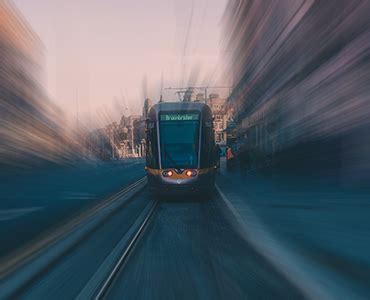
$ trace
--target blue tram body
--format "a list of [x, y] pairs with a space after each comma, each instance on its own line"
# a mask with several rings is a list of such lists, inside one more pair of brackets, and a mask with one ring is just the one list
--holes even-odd
[[212, 190], [214, 186], [216, 170], [216, 158], [212, 114], [210, 109], [206, 104], [194, 102], [171, 102], [169, 103], [159, 103], [153, 106], [149, 112], [146, 127], [147, 138], [146, 157], [146, 167], [148, 182], [150, 189], [161, 192], [170, 191], [201, 191]]

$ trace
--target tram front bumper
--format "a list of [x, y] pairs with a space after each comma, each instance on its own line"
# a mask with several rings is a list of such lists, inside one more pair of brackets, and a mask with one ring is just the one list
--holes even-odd
[[194, 177], [177, 179], [175, 178], [164, 177], [160, 175], [154, 176], [156, 175], [148, 174], [148, 183], [150, 188], [156, 191], [161, 192], [194, 192], [212, 189], [214, 186], [214, 182], [215, 180], [213, 174], [203, 175], [198, 175]]

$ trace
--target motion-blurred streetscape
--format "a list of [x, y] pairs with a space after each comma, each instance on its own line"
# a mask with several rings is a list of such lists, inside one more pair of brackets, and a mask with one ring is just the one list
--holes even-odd
[[[370, 297], [370, 42], [370, 0], [238, 0], [196, 1], [176, 0], [154, 1], [86, 1], [0, 0], [0, 298], [53, 299], [127, 298], [132, 299], [246, 299], [366, 299]], [[220, 156], [216, 166], [191, 168], [154, 168], [148, 161], [161, 164], [161, 119], [150, 123], [150, 113], [155, 104], [167, 102], [203, 103], [211, 112], [205, 126], [211, 131], [209, 145], [217, 144], [216, 149], [200, 149], [198, 158]], [[163, 195], [149, 191], [145, 175], [168, 177], [168, 172], [179, 178], [188, 171], [195, 176], [215, 171], [216, 184], [210, 193]], [[198, 115], [188, 114], [194, 133], [171, 138], [177, 143], [166, 149], [180, 149], [181, 140], [203, 134]], [[175, 159], [164, 150], [170, 166]], [[181, 120], [172, 110], [167, 115]], [[190, 144], [189, 153], [199, 146]]]

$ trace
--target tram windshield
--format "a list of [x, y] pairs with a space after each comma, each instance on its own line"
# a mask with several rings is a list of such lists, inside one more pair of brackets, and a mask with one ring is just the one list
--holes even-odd
[[160, 143], [162, 168], [196, 168], [198, 164], [199, 131], [199, 113], [185, 113], [181, 112], [171, 113], [160, 113]]

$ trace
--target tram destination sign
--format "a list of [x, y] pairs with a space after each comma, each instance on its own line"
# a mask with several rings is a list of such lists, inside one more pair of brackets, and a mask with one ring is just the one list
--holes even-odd
[[166, 113], [160, 115], [160, 121], [190, 121], [199, 120], [199, 114], [193, 113]]

